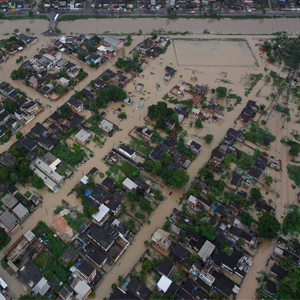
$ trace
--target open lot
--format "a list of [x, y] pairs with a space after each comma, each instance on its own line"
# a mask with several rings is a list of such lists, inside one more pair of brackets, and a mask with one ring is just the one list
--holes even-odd
[[253, 67], [257, 65], [257, 61], [252, 52], [247, 40], [243, 39], [223, 39], [172, 39], [174, 47], [177, 63], [180, 66], [209, 66], [244, 67], [249, 66]]

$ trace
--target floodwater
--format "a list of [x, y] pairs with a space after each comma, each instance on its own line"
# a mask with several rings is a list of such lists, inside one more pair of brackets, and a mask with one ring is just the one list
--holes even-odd
[[238, 300], [246, 300], [257, 299], [255, 295], [256, 291], [258, 287], [258, 283], [255, 278], [260, 277], [262, 275], [258, 272], [265, 271], [267, 261], [274, 249], [274, 242], [272, 242], [268, 240], [264, 240], [259, 251], [254, 260], [249, 271], [246, 276], [244, 280], [241, 288], [236, 298]]
[[[103, 148], [99, 148], [92, 142], [87, 146], [94, 152], [95, 156], [79, 167], [77, 172], [71, 178], [66, 180], [63, 187], [55, 194], [51, 194], [46, 191], [37, 191], [31, 187], [18, 187], [22, 192], [29, 191], [42, 195], [43, 203], [24, 223], [12, 236], [12, 242], [28, 230], [33, 228], [39, 220], [44, 220], [47, 224], [51, 225], [54, 210], [63, 198], [81, 211], [81, 204], [74, 194], [67, 197], [69, 192], [81, 178], [85, 174], [93, 167], [97, 167], [103, 173], [108, 170], [102, 159], [119, 141], [129, 142], [128, 132], [135, 126], [144, 125], [143, 117], [146, 115], [148, 106], [162, 100], [163, 96], [171, 90], [174, 85], [180, 85], [183, 80], [195, 84], [208, 84], [210, 88], [215, 88], [220, 85], [225, 86], [234, 93], [243, 97], [242, 104], [235, 106], [233, 111], [226, 112], [224, 122], [205, 122], [203, 129], [197, 129], [189, 126], [196, 121], [191, 118], [183, 122], [183, 126], [187, 133], [186, 140], [193, 139], [202, 145], [201, 153], [188, 169], [190, 180], [185, 188], [173, 190], [173, 194], [169, 196], [171, 190], [165, 186], [162, 191], [167, 198], [153, 214], [150, 225], [145, 225], [135, 238], [132, 244], [107, 275], [96, 292], [96, 299], [102, 299], [109, 296], [111, 284], [116, 282], [119, 275], [125, 276], [137, 260], [139, 256], [144, 250], [144, 241], [149, 240], [152, 233], [164, 223], [166, 217], [178, 203], [180, 197], [187, 189], [197, 173], [198, 169], [209, 159], [212, 149], [216, 147], [223, 137], [230, 126], [239, 129], [240, 124], [234, 125], [234, 121], [250, 98], [261, 104], [269, 105], [268, 101], [263, 97], [256, 96], [260, 90], [268, 95], [271, 91], [270, 86], [265, 86], [263, 80], [254, 88], [249, 97], [244, 96], [245, 88], [241, 77], [247, 73], [265, 73], [264, 68], [265, 64], [255, 46], [258, 37], [249, 36], [247, 39], [261, 67], [246, 67], [242, 68], [228, 67], [189, 67], [177, 66], [175, 58], [174, 49], [171, 45], [165, 54], [145, 65], [144, 78], [137, 78], [129, 84], [126, 88], [134, 102], [133, 106], [127, 106], [121, 109], [127, 113], [128, 118], [121, 122], [113, 112], [113, 109], [121, 107], [121, 103], [110, 104], [108, 108], [108, 119], [119, 125], [122, 130], [115, 133], [112, 137], [107, 139]], [[187, 25], [195, 30], [200, 32], [210, 26], [221, 26], [223, 31], [230, 30], [230, 25], [236, 31], [250, 32], [249, 26], [253, 25], [256, 33], [261, 32], [272, 32], [282, 30], [288, 23], [290, 30], [299, 30], [299, 19], [277, 19], [257, 21], [251, 20], [236, 21], [227, 19], [223, 22], [215, 20], [180, 20], [173, 21], [162, 19], [155, 20], [143, 19], [121, 19], [119, 20], [97, 20], [66, 22], [59, 23], [59, 27], [65, 32], [74, 32], [87, 33], [99, 28], [99, 33], [108, 30], [116, 32], [123, 28], [127, 32], [135, 32], [139, 27], [143, 30], [152, 31], [153, 26], [167, 30], [177, 30], [184, 31]], [[47, 28], [45, 21], [38, 20], [31, 24], [27, 21], [3, 21], [0, 27], [1, 34], [12, 31], [16, 28], [23, 29], [29, 27], [34, 34], [38, 35], [39, 41], [1, 65], [0, 77], [14, 86], [25, 91], [29, 97], [40, 100], [44, 105], [52, 105], [23, 128], [22, 133], [28, 133], [35, 122], [41, 122], [70, 98], [72, 91], [56, 102], [52, 102], [20, 82], [10, 80], [10, 71], [16, 67], [15, 59], [20, 55], [30, 58], [44, 45], [51, 40], [38, 34]], [[291, 122], [282, 130], [277, 115], [270, 119], [268, 126], [278, 138], [272, 145], [270, 154], [283, 159], [283, 172], [274, 174], [274, 178], [278, 179], [273, 188], [279, 191], [281, 197], [277, 199], [274, 195], [268, 195], [276, 202], [278, 218], [282, 216], [284, 209], [284, 204], [291, 203], [295, 198], [296, 191], [292, 189], [286, 173], [287, 155], [288, 150], [283, 147], [279, 139], [298, 125]], [[239, 294], [244, 299], [253, 297], [249, 286], [256, 286], [255, 274], [263, 266], [262, 262], [267, 256], [267, 250], [272, 246], [264, 242], [262, 249], [255, 258], [251, 269]], [[69, 58], [73, 62], [79, 64], [90, 75], [75, 88], [80, 90], [107, 68], [116, 69], [114, 65], [116, 57], [97, 70], [92, 69], [84, 64]], [[11, 285], [10, 291], [15, 299], [26, 291], [14, 277], [10, 277], [7, 272], [0, 268], [0, 276]], [[167, 64], [176, 67], [178, 71], [174, 78], [166, 83], [163, 78]], [[214, 134], [214, 141], [209, 145], [204, 143], [200, 138], [209, 133]], [[125, 56], [129, 53], [137, 43], [142, 41], [144, 36], [135, 37], [131, 47], [125, 49]], [[140, 94], [135, 92], [135, 84], [140, 82], [146, 85]], [[7, 150], [15, 140], [14, 136], [9, 143], [1, 146], [0, 152]], [[142, 109], [137, 109], [136, 105], [141, 103], [145, 104]], [[227, 53], [221, 53], [222, 57], [226, 58]], [[100, 182], [99, 175], [95, 181]], [[291, 116], [295, 121], [295, 113]], [[276, 21], [280, 26], [275, 26]], [[220, 103], [226, 102], [221, 99]], [[294, 28], [295, 23], [298, 27]]]
[[59, 22], [58, 26], [64, 33], [77, 32], [85, 34], [94, 33], [102, 33], [106, 32], [119, 34], [120, 33], [138, 33], [141, 29], [143, 34], [151, 33], [154, 30], [158, 30], [162, 29], [166, 32], [183, 32], [188, 31], [197, 34], [202, 33], [206, 29], [211, 33], [234, 34], [271, 34], [280, 31], [286, 31], [290, 33], [295, 33], [299, 32], [300, 21], [298, 18], [292, 19], [269, 19], [253, 20], [249, 19], [245, 20], [221, 19], [222, 20], [212, 19], [180, 19], [172, 20], [160, 18], [153, 19], [145, 18], [135, 19], [101, 19], [79, 20], [71, 22], [64, 21]]
[[[188, 40], [180, 39], [178, 40], [174, 39], [173, 42], [176, 53], [177, 63], [182, 66], [255, 66], [255, 58], [252, 56], [251, 51], [246, 40], [228, 39], [210, 39]], [[226, 52], [226, 59], [224, 59], [224, 55]]]

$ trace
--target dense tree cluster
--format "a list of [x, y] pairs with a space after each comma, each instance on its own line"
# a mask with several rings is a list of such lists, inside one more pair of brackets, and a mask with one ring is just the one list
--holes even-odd
[[162, 180], [168, 185], [179, 188], [182, 187], [188, 183], [189, 177], [188, 173], [186, 171], [182, 169], [178, 169], [175, 171], [171, 169], [167, 168], [171, 160], [171, 155], [167, 153], [165, 153], [160, 156], [159, 160], [155, 162], [149, 159], [148, 158], [145, 162], [145, 170], [161, 176]]
[[102, 107], [107, 107], [109, 101], [122, 101], [127, 98], [127, 94], [123, 89], [118, 87], [115, 85], [109, 85], [109, 86], [103, 89], [99, 90], [95, 99], [95, 102], [99, 108]]

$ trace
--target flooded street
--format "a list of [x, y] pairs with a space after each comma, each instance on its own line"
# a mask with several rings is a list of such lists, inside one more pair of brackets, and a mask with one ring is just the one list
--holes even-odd
[[[111, 137], [107, 137], [103, 148], [95, 147], [94, 142], [87, 145], [95, 156], [79, 167], [72, 177], [66, 180], [62, 188], [55, 194], [51, 194], [46, 191], [38, 191], [31, 187], [19, 187], [21, 192], [29, 191], [40, 194], [43, 198], [43, 203], [16, 231], [12, 236], [12, 242], [16, 241], [20, 235], [36, 226], [38, 220], [43, 220], [50, 226], [52, 221], [53, 211], [63, 198], [81, 211], [82, 207], [79, 199], [74, 194], [66, 196], [84, 174], [88, 173], [92, 167], [96, 167], [103, 173], [109, 169], [101, 159], [120, 141], [129, 142], [128, 132], [135, 126], [140, 126], [145, 124], [143, 119], [147, 112], [148, 106], [157, 103], [175, 85], [180, 85], [182, 81], [191, 82], [191, 77], [197, 77], [192, 83], [202, 85], [206, 84], [211, 88], [215, 88], [220, 85], [225, 86], [237, 95], [242, 97], [242, 103], [238, 105], [230, 112], [226, 112], [224, 122], [204, 122], [204, 129], [190, 128], [190, 122], [196, 122], [191, 117], [183, 122], [183, 126], [187, 133], [185, 140], [193, 139], [202, 145], [201, 152], [188, 169], [190, 180], [185, 188], [172, 190], [173, 194], [169, 196], [171, 190], [165, 186], [162, 191], [167, 198], [158, 208], [151, 217], [151, 224], [143, 227], [127, 250], [105, 278], [96, 292], [96, 299], [108, 298], [111, 291], [111, 285], [116, 282], [119, 275], [126, 276], [145, 248], [144, 241], [150, 239], [153, 232], [165, 222], [165, 218], [169, 215], [173, 208], [177, 206], [182, 193], [188, 189], [199, 169], [210, 157], [212, 149], [216, 147], [223, 138], [229, 127], [240, 128], [241, 122], [235, 126], [234, 121], [243, 109], [249, 99], [257, 101], [258, 105], [262, 104], [269, 105], [268, 101], [263, 97], [257, 95], [260, 89], [267, 94], [271, 93], [270, 87], [264, 85], [263, 80], [256, 86], [248, 97], [244, 96], [245, 88], [241, 77], [247, 73], [264, 73], [265, 62], [261, 58], [258, 49], [255, 45], [260, 38], [267, 38], [267, 36], [247, 36], [246, 38], [261, 66], [240, 68], [232, 67], [217, 67], [177, 66], [173, 45], [169, 47], [167, 53], [154, 60], [149, 61], [149, 65], [145, 65], [144, 78], [137, 78], [125, 87], [135, 104], [121, 108], [127, 113], [128, 119], [121, 121], [113, 113], [113, 109], [120, 108], [122, 103], [109, 104], [107, 118], [122, 128]], [[65, 33], [100, 33], [108, 31], [112, 33], [126, 33], [137, 32], [140, 28], [144, 33], [163, 28], [166, 31], [193, 31], [196, 35], [186, 36], [207, 38], [207, 35], [197, 35], [207, 28], [210, 32], [235, 33], [273, 33], [278, 31], [299, 32], [300, 19], [225, 20], [199, 20], [135, 19], [91, 20], [68, 22], [60, 22], [58, 26]], [[21, 31], [28, 27], [40, 40], [1, 65], [0, 78], [25, 91], [27, 95], [33, 99], [37, 99], [45, 105], [51, 105], [21, 130], [24, 134], [28, 133], [36, 122], [41, 122], [69, 99], [73, 92], [71, 91], [56, 102], [52, 102], [32, 89], [26, 86], [20, 81], [12, 81], [10, 77], [11, 70], [16, 68], [15, 60], [21, 55], [30, 58], [36, 54], [37, 50], [47, 45], [50, 39], [39, 34], [48, 28], [48, 22], [39, 20], [33, 21], [25, 20], [23, 21], [1, 21], [0, 31], [2, 35], [8, 32], [12, 33], [16, 27]], [[275, 172], [271, 174], [278, 181], [273, 183], [274, 187], [281, 194], [279, 198], [269, 195], [277, 205], [277, 217], [281, 218], [284, 212], [284, 204], [293, 202], [295, 198], [296, 191], [291, 188], [291, 183], [287, 176], [286, 166], [289, 161], [287, 149], [280, 142], [280, 138], [287, 134], [299, 125], [291, 122], [281, 129], [280, 115], [274, 113], [274, 117], [270, 119], [268, 126], [276, 136], [276, 140], [271, 146], [270, 154], [282, 159], [283, 173]], [[239, 293], [236, 299], [252, 299], [256, 288], [256, 273], [261, 270], [273, 247], [272, 242], [264, 241], [258, 253]], [[97, 70], [64, 55], [63, 57], [79, 65], [90, 75], [83, 80], [75, 90], [81, 90], [107, 68], [117, 71], [114, 65], [117, 58], [111, 59]], [[0, 276], [11, 285], [9, 289], [15, 299], [26, 291], [19, 282], [12, 277], [0, 267]], [[178, 71], [174, 78], [169, 83], [163, 80], [165, 69], [168, 65], [176, 67]], [[138, 36], [133, 38], [132, 46], [125, 49], [126, 56], [136, 45], [143, 40], [145, 36]], [[199, 139], [209, 133], [214, 134], [214, 140], [210, 145]], [[219, 60], [226, 56], [227, 49], [208, 60], [208, 64], [214, 59]], [[1, 152], [6, 150], [16, 141], [15, 136], [9, 142], [1, 146]], [[143, 83], [144, 87], [141, 93], [135, 93], [135, 83]], [[145, 104], [141, 110], [135, 107], [141, 103]], [[100, 183], [100, 177], [96, 176], [95, 181]], [[85, 110], [80, 114], [88, 114]], [[209, 35], [211, 38], [220, 36]], [[167, 106], [174, 107], [174, 103]], [[292, 116], [292, 121], [295, 116], [296, 112]], [[241, 62], [244, 57], [239, 57]], [[233, 37], [229, 35], [224, 37]]]
[[256, 290], [258, 287], [258, 283], [256, 279], [256, 278], [262, 276], [258, 273], [265, 270], [267, 261], [274, 249], [274, 242], [272, 242], [268, 240], [264, 240], [259, 251], [257, 255], [256, 255], [251, 267], [244, 280], [241, 288], [236, 298], [238, 300], [249, 300], [256, 299], [255, 294]]

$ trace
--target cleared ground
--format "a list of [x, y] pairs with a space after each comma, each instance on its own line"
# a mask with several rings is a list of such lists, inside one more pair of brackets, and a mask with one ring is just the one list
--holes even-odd
[[178, 66], [208, 66], [241, 67], [253, 67], [258, 65], [257, 61], [251, 50], [247, 40], [243, 39], [172, 39], [177, 62]]

